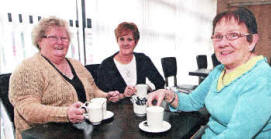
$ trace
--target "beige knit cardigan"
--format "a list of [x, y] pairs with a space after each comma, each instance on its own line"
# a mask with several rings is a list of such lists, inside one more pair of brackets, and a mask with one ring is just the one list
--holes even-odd
[[[16, 69], [12, 74], [10, 79], [9, 96], [10, 101], [14, 107], [14, 118], [16, 130], [16, 138], [19, 139], [21, 138], [21, 131], [25, 130], [35, 125], [50, 122], [68, 122], [67, 113], [68, 106], [78, 101], [77, 93], [73, 86], [68, 82], [55, 70], [53, 66], [48, 63], [41, 55], [39, 52], [32, 57], [23, 61]], [[81, 81], [84, 87], [86, 94], [87, 101], [94, 97], [104, 97], [105, 94], [97, 88], [91, 75], [83, 65], [78, 61], [71, 59], [69, 59], [78, 77]]]

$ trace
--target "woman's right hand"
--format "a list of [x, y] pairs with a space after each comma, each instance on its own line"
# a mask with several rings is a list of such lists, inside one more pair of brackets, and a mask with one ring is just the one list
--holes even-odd
[[163, 89], [158, 89], [160, 90], [157, 90], [148, 94], [148, 99], [147, 104], [148, 106], [152, 106], [153, 105], [153, 101], [156, 100], [157, 101], [156, 105], [159, 106], [160, 106], [165, 97], [165, 91], [167, 90]]
[[148, 106], [152, 106], [153, 105], [153, 101], [155, 100], [157, 101], [156, 105], [159, 106], [160, 106], [163, 100], [164, 100], [171, 105], [175, 107], [178, 105], [178, 97], [176, 97], [176, 95], [173, 91], [165, 89], [160, 89], [158, 90], [148, 94], [148, 99], [147, 104]]
[[84, 103], [79, 102], [75, 102], [77, 103], [74, 103], [70, 106], [69, 107], [67, 111], [68, 119], [70, 122], [74, 123], [78, 123], [83, 121], [84, 119], [83, 112], [84, 114], [85, 110], [80, 108], [83, 104]]

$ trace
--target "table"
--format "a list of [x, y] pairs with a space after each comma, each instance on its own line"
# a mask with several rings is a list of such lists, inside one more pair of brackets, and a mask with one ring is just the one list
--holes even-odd
[[171, 129], [163, 133], [157, 133], [155, 134], [142, 131], [138, 128], [139, 123], [147, 119], [144, 117], [138, 117], [134, 114], [133, 110], [133, 106], [131, 102], [127, 99], [117, 103], [108, 103], [107, 109], [114, 113], [114, 117], [103, 122], [99, 125], [93, 126], [86, 121], [80, 124], [62, 123], [54, 123], [42, 124], [29, 129], [22, 132], [23, 139], [55, 139], [59, 138], [68, 139], [91, 139], [89, 138], [96, 139], [139, 139], [156, 138], [161, 139], [176, 138], [180, 139], [182, 138], [186, 139], [193, 135], [200, 127], [200, 125], [204, 122], [204, 118], [201, 113], [197, 112], [174, 112], [165, 111], [164, 120], [169, 122], [171, 125]]
[[208, 76], [208, 75], [211, 71], [211, 69], [197, 69], [199, 70], [189, 72], [189, 75], [194, 76], [204, 77], [204, 78]]

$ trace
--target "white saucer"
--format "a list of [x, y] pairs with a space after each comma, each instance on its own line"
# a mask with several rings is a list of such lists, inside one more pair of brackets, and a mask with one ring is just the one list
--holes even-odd
[[114, 113], [110, 111], [106, 111], [106, 115], [105, 113], [103, 120], [106, 120], [113, 117], [114, 115]]
[[168, 131], [171, 127], [171, 124], [166, 121], [163, 121], [163, 123], [162, 128], [158, 129], [151, 129], [147, 126], [145, 122], [147, 121], [143, 121], [139, 124], [139, 128], [144, 131], [146, 132], [155, 133], [159, 133]]

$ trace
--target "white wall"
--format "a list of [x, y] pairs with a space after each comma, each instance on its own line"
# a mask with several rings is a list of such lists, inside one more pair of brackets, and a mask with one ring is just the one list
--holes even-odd
[[[118, 50], [114, 34], [114, 30], [120, 22], [126, 21], [133, 22], [138, 25], [141, 37], [135, 51], [139, 52], [143, 52], [149, 56], [162, 74], [160, 58], [168, 56], [173, 56], [177, 57], [178, 67], [178, 83], [183, 84], [198, 84], [198, 77], [189, 76], [188, 72], [197, 69], [196, 62], [196, 55], [200, 54], [204, 54], [208, 55], [209, 68], [212, 68], [210, 56], [213, 51], [210, 36], [211, 36], [212, 20], [216, 13], [216, 0], [130, 0], [86, 0], [86, 17], [92, 19], [92, 29], [86, 29], [86, 48], [87, 64], [99, 63], [105, 58], [111, 55]], [[12, 43], [5, 41], [12, 38], [4, 40], [2, 36], [7, 36], [5, 29], [7, 25], [7, 12], [17, 16], [20, 12], [26, 19], [30, 15], [34, 16], [35, 22], [37, 22], [37, 16], [45, 16], [54, 15], [68, 20], [70, 19], [74, 20], [77, 18], [76, 3], [80, 4], [81, 0], [0, 0], [0, 67], [0, 73], [11, 72], [14, 68], [23, 58], [14, 59], [12, 52]], [[73, 49], [81, 52], [81, 58], [77, 55], [73, 56], [70, 53], [69, 56], [79, 59], [83, 62], [82, 46], [78, 46], [77, 37], [73, 42]], [[25, 35], [28, 40], [26, 48], [31, 45], [30, 38], [30, 33], [33, 26], [27, 26], [29, 35]], [[81, 30], [76, 28], [71, 28], [76, 38], [78, 33], [82, 34]], [[26, 52], [27, 57], [31, 56], [37, 50], [31, 49]], [[6, 48], [9, 47], [9, 53], [3, 56], [2, 48]], [[3, 67], [3, 57], [9, 63], [14, 63]], [[79, 45], [82, 45], [82, 39], [79, 34]], [[17, 31], [16, 27], [11, 27]]]
[[210, 36], [211, 36], [212, 20], [216, 13], [216, 0], [205, 0], [203, 1], [197, 0], [121, 0], [107, 1], [109, 0], [92, 0], [86, 2], [87, 9], [86, 16], [92, 18], [93, 23], [93, 27], [90, 31], [92, 35], [93, 42], [85, 47], [87, 47], [87, 63], [100, 63], [105, 58], [111, 55], [118, 50], [118, 48], [114, 34], [114, 30], [118, 24], [124, 21], [133, 22], [138, 25], [141, 37], [135, 51], [144, 53], [151, 57], [152, 60], [162, 75], [162, 69], [160, 59], [167, 56], [173, 56], [177, 57], [178, 67], [178, 83], [183, 84], [198, 84], [198, 78], [189, 76], [187, 72], [197, 70], [196, 61], [196, 55], [200, 54], [204, 54], [208, 55], [208, 59], [209, 67], [212, 68], [210, 56], [213, 51]]

